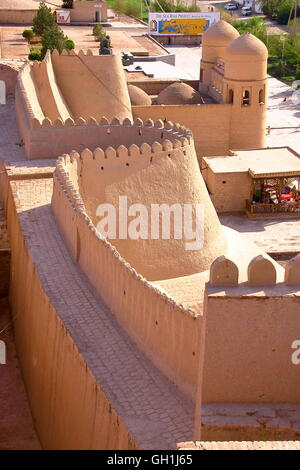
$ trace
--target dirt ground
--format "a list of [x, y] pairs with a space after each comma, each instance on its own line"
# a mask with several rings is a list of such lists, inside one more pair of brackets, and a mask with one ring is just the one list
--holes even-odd
[[24, 58], [28, 57], [29, 50], [27, 42], [21, 35], [25, 28], [22, 24], [22, 26], [1, 26], [0, 29], [1, 30], [0, 37], [0, 57], [5, 58], [12, 58], [17, 59]]
[[[107, 28], [106, 31], [110, 35], [114, 51], [129, 51], [135, 55], [139, 55], [143, 56], [152, 55], [156, 56], [165, 54], [165, 50], [145, 36], [145, 28], [138, 28], [134, 30], [125, 27], [122, 31], [118, 29], [114, 30]], [[0, 43], [0, 57], [5, 58], [15, 58], [13, 59], [28, 58], [29, 46], [27, 42], [21, 35], [24, 30], [24, 26], [1, 26]], [[99, 42], [95, 41], [92, 31], [92, 26], [63, 26], [62, 29], [67, 36], [75, 42], [77, 52], [81, 49], [85, 50], [90, 49], [94, 51], [94, 54], [98, 53], [99, 47]]]

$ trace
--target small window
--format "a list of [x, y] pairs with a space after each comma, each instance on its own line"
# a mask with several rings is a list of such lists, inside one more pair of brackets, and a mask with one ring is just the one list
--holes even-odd
[[242, 105], [245, 106], [250, 105], [250, 94], [248, 90], [244, 90], [243, 94]]
[[234, 93], [232, 89], [230, 89], [228, 95], [228, 101], [231, 105], [233, 103], [234, 99]]
[[265, 98], [264, 89], [261, 89], [259, 92], [259, 104], [265, 104]]

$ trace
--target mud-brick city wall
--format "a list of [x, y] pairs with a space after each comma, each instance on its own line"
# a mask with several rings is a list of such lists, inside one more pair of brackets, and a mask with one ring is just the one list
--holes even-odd
[[42, 287], [21, 229], [14, 200], [10, 189], [8, 197], [8, 221], [12, 252], [11, 271], [10, 301], [14, 323], [16, 346], [37, 432], [44, 449], [136, 449], [135, 443], [115, 411], [110, 404], [77, 348], [73, 340], [63, 324]]
[[[252, 189], [252, 181], [247, 171], [240, 172], [214, 173], [211, 168], [207, 166], [206, 162], [202, 162], [202, 172], [210, 194], [210, 196], [215, 208], [218, 213], [227, 212], [244, 212], [246, 203], [252, 195], [251, 193]], [[239, 187], [239, 197], [236, 197], [236, 188]]]
[[198, 381], [198, 376], [203, 318], [186, 309], [156, 289], [133, 269], [116, 251], [110, 244], [97, 233], [93, 225], [85, 213], [81, 211], [67, 195], [66, 188], [59, 185], [59, 181], [55, 176], [52, 204], [52, 209], [69, 248], [73, 256], [124, 329], [146, 355], [157, 367], [189, 397], [195, 398]]
[[133, 117], [136, 118], [138, 117], [144, 120], [151, 118], [154, 120], [161, 119], [181, 124], [192, 130], [198, 159], [203, 156], [224, 155], [228, 154], [230, 147], [230, 132], [231, 110], [232, 105], [228, 104], [221, 105], [219, 104], [212, 104], [208, 105], [175, 105], [137, 106], [133, 106]]
[[[292, 343], [296, 340], [300, 340], [300, 296], [297, 287], [279, 284], [275, 287], [244, 287], [239, 296], [238, 291], [241, 287], [226, 288], [226, 297], [221, 294], [209, 295], [206, 302], [207, 313], [206, 320], [207, 325], [203, 383], [203, 402], [252, 403], [300, 403], [300, 365], [293, 364], [292, 355], [295, 351], [292, 347]], [[259, 294], [253, 294], [258, 291], [264, 291]]]
[[26, 9], [16, 9], [12, 10], [6, 9], [1, 9], [0, 7], [0, 23], [15, 24], [32, 24], [34, 16], [35, 16], [37, 11], [36, 9], [32, 10]]

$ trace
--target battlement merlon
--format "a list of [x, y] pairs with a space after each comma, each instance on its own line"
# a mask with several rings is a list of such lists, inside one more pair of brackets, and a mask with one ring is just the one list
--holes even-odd
[[300, 255], [295, 256], [288, 262], [284, 268], [266, 254], [261, 254], [251, 258], [245, 259], [244, 263], [235, 257], [219, 256], [212, 264], [210, 270], [210, 278], [206, 288], [206, 292], [209, 297], [255, 297], [262, 298], [289, 296], [300, 296]]

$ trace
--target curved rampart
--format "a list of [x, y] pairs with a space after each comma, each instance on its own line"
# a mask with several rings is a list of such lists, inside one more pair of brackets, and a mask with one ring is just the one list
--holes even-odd
[[26, 63], [19, 73], [17, 86], [18, 98], [21, 97], [20, 105], [22, 105], [24, 109], [25, 113], [27, 113], [29, 121], [34, 118], [42, 121], [45, 117], [39, 102], [38, 96], [33, 73], [32, 68], [34, 67], [30, 63]]
[[[79, 193], [84, 201], [86, 212], [96, 227], [104, 204], [109, 204], [119, 221], [126, 210], [125, 228], [120, 230], [120, 225], [116, 220], [114, 232], [109, 237], [116, 248], [137, 271], [150, 281], [154, 281], [185, 276], [206, 270], [215, 258], [226, 251], [227, 243], [214, 209], [208, 195], [198, 167], [194, 146], [188, 131], [178, 125], [159, 121], [155, 124], [149, 120], [144, 124], [139, 121], [133, 125], [114, 125], [110, 127], [104, 126], [99, 137], [100, 147], [94, 153], [84, 150], [74, 164], [74, 158], [68, 171], [73, 174], [72, 183], [79, 188]], [[143, 232], [136, 237], [134, 230], [132, 216], [140, 214], [141, 209], [143, 221], [137, 230]], [[122, 203], [126, 204], [126, 208], [120, 209]]]
[[97, 119], [104, 115], [111, 119], [115, 117], [121, 120], [132, 117], [131, 105], [121, 59], [119, 54], [109, 55], [94, 56], [92, 51], [88, 50], [86, 54], [81, 50], [77, 55], [73, 50], [69, 54], [64, 50], [60, 56], [55, 50], [51, 57], [54, 71], [58, 85], [72, 113], [76, 117], [82, 117], [86, 119], [94, 115]]
[[[80, 129], [76, 127], [75, 123], [81, 126], [87, 122], [92, 126], [97, 124], [104, 115], [111, 120], [115, 117], [122, 121], [126, 119], [132, 119], [131, 105], [124, 73], [119, 55], [105, 56], [93, 56], [91, 51], [84, 52], [80, 51], [77, 56], [73, 50], [69, 54], [64, 50], [60, 56], [55, 50], [52, 54], [48, 51], [43, 62], [27, 63], [19, 73], [16, 91], [16, 110], [19, 127], [25, 146], [25, 151], [29, 159], [51, 158], [63, 153], [72, 151], [69, 144], [73, 142], [79, 145], [84, 141], [84, 137]], [[62, 126], [73, 127], [62, 133], [57, 128]], [[93, 142], [88, 139], [84, 146], [92, 146]], [[92, 132], [97, 132], [96, 127]], [[81, 150], [80, 146], [75, 148]]]
[[54, 120], [59, 118], [65, 120], [71, 117], [70, 112], [58, 87], [57, 84], [52, 65], [50, 50], [48, 51], [44, 61], [40, 62], [36, 61], [35, 60], [31, 66], [32, 70], [32, 76], [36, 89], [37, 96], [39, 103], [44, 115], [43, 117], [47, 117]]
[[204, 386], [203, 401], [235, 403], [300, 403], [299, 376], [299, 367], [295, 350], [298, 344], [300, 327], [300, 259], [299, 255], [289, 261], [284, 268], [280, 266], [265, 253], [251, 253], [251, 245], [246, 254], [243, 248], [235, 243], [236, 247], [230, 256], [221, 256], [214, 261], [210, 269], [210, 278], [205, 295], [206, 323], [207, 321], [205, 360], [203, 380]]
[[[153, 120], [145, 121], [145, 127], [147, 127], [147, 121], [152, 129], [147, 130], [147, 134], [143, 129], [143, 121], [140, 119], [136, 119], [133, 124], [130, 119], [125, 119], [120, 127], [120, 121], [116, 118], [112, 119], [110, 123], [105, 117], [97, 120], [93, 117], [87, 120], [80, 117], [76, 120], [68, 119], [64, 122], [60, 119], [53, 121], [48, 118], [44, 118], [41, 123], [38, 118], [33, 118], [30, 122], [30, 140], [26, 148], [26, 152], [29, 159], [55, 158], [59, 155], [70, 152], [75, 149], [80, 152], [87, 148], [95, 149], [99, 144], [104, 149], [111, 145], [118, 146], [122, 144], [127, 147], [133, 144], [140, 146], [144, 143], [151, 143], [158, 139], [162, 140], [165, 138], [173, 140], [183, 133], [181, 131], [172, 137], [168, 123], [164, 123], [160, 120], [156, 121], [156, 125], [153, 127]], [[181, 126], [179, 127], [184, 130], [185, 128]]]
[[[191, 397], [195, 397], [198, 376], [200, 339], [202, 317], [173, 300], [164, 290], [154, 286], [138, 273], [96, 229], [92, 221], [86, 212], [84, 203], [71, 179], [70, 166], [81, 158], [86, 158], [88, 151], [91, 158], [97, 158], [98, 149], [93, 153], [87, 150], [80, 156], [76, 153], [59, 157], [54, 175], [54, 186], [52, 204], [53, 212], [73, 256], [98, 292], [130, 336], [163, 373], [169, 377], [178, 387]], [[179, 146], [182, 151], [187, 151], [193, 143], [188, 135], [181, 139], [165, 140], [162, 146], [157, 142], [151, 146], [130, 146], [129, 153], [135, 150], [137, 158], [150, 158], [160, 152], [163, 158], [168, 158], [168, 154], [178, 151]], [[109, 148], [105, 154], [110, 158], [113, 151], [116, 158], [121, 158], [121, 152], [126, 152], [123, 147], [116, 150]]]
[[15, 93], [16, 112], [16, 116], [20, 132], [25, 145], [25, 150], [27, 154], [28, 158], [30, 158], [31, 132], [31, 122], [34, 118], [39, 121], [45, 117], [39, 104], [37, 95], [32, 76], [32, 70], [30, 64], [26, 63], [19, 73]]

